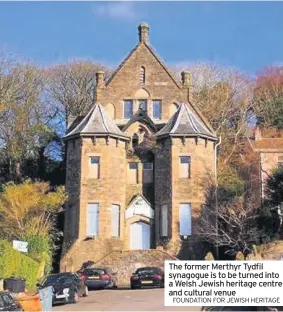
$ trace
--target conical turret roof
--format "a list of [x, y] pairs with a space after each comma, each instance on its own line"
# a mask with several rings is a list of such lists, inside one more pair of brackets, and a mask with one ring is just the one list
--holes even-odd
[[184, 103], [181, 103], [177, 111], [171, 118], [168, 122], [161, 130], [156, 133], [156, 137], [159, 138], [167, 136], [183, 136], [200, 137], [207, 138], [213, 140], [217, 140], [216, 134], [209, 129], [204, 123], [189, 107], [189, 106]]
[[122, 132], [111, 118], [107, 114], [101, 104], [95, 104], [88, 113], [77, 126], [64, 137], [65, 140], [78, 136], [86, 136], [90, 135], [103, 136], [110, 136], [126, 140], [130, 139]]

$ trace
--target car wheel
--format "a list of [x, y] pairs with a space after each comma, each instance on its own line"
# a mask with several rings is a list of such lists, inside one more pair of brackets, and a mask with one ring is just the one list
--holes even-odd
[[79, 300], [79, 295], [77, 291], [75, 291], [73, 297], [72, 303], [74, 304], [78, 302]]

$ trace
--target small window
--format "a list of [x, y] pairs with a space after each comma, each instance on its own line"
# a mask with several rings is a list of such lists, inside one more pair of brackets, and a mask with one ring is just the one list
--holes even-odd
[[140, 81], [143, 85], [145, 82], [145, 67], [142, 66], [140, 69]]
[[168, 235], [168, 206], [166, 205], [162, 205], [161, 208], [161, 229], [160, 233], [161, 237], [167, 237]]
[[161, 119], [161, 100], [153, 100], [153, 119]]
[[128, 177], [128, 182], [131, 184], [138, 184], [138, 163], [135, 163], [131, 162], [130, 164], [129, 162]]
[[119, 237], [120, 235], [120, 206], [118, 205], [113, 204], [111, 207], [111, 236], [114, 237]]
[[145, 111], [147, 111], [147, 100], [143, 99], [142, 100], [138, 100], [139, 105], [139, 109], [141, 109]]
[[99, 179], [100, 177], [100, 157], [98, 156], [90, 156], [89, 159], [89, 169], [88, 174], [89, 178], [95, 179]]
[[134, 132], [132, 139], [132, 147], [135, 148], [139, 143], [139, 138], [137, 134], [135, 133]]
[[191, 176], [191, 157], [189, 156], [181, 156], [180, 159], [180, 178], [190, 178]]
[[283, 169], [283, 156], [278, 156], [278, 168], [279, 168]]
[[145, 163], [143, 163], [143, 182], [144, 184], [148, 183], [152, 183], [153, 181], [153, 163], [147, 162]]
[[179, 207], [179, 232], [181, 237], [183, 237], [188, 236], [192, 234], [191, 227], [191, 204], [189, 203], [181, 203]]
[[153, 163], [150, 163], [146, 162], [148, 163], [143, 163], [143, 169], [146, 170], [152, 170], [153, 168]]
[[130, 119], [133, 115], [133, 101], [131, 100], [125, 100], [124, 103], [124, 119]]
[[99, 221], [99, 204], [97, 203], [92, 203], [87, 205], [87, 236], [96, 236], [98, 235]]
[[138, 169], [138, 164], [136, 163], [129, 163], [129, 168], [132, 169]]

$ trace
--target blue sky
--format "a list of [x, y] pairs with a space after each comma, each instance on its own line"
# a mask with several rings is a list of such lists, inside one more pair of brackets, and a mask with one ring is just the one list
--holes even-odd
[[161, 57], [169, 64], [176, 64], [199, 61], [207, 61], [237, 67], [252, 74], [269, 65], [283, 64], [283, 2], [56, 2], [0, 2], [0, 48], [7, 52], [11, 52], [41, 64], [57, 63], [75, 58], [99, 61], [111, 66], [116, 66], [138, 42], [137, 25], [145, 20], [150, 26], [150, 41]]

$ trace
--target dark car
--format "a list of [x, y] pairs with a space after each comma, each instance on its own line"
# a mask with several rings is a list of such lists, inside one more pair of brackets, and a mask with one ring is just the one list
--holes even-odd
[[157, 287], [164, 287], [164, 273], [161, 269], [154, 267], [143, 267], [145, 268], [141, 268], [137, 269], [135, 273], [131, 276], [130, 283], [132, 289], [135, 289], [148, 286]]
[[117, 288], [117, 282], [116, 273], [113, 273], [111, 269], [107, 268], [87, 268], [81, 272], [81, 277], [84, 278], [85, 282], [89, 289], [110, 289]]
[[24, 311], [21, 306], [19, 302], [13, 297], [11, 293], [4, 291], [5, 292], [0, 292], [0, 311]]
[[53, 286], [53, 304], [60, 303], [77, 303], [80, 296], [88, 296], [88, 288], [85, 284], [84, 280], [80, 278], [79, 274], [73, 273], [60, 273], [58, 274], [53, 274], [46, 277], [41, 284], [37, 285], [41, 288], [44, 288], [49, 286]]

